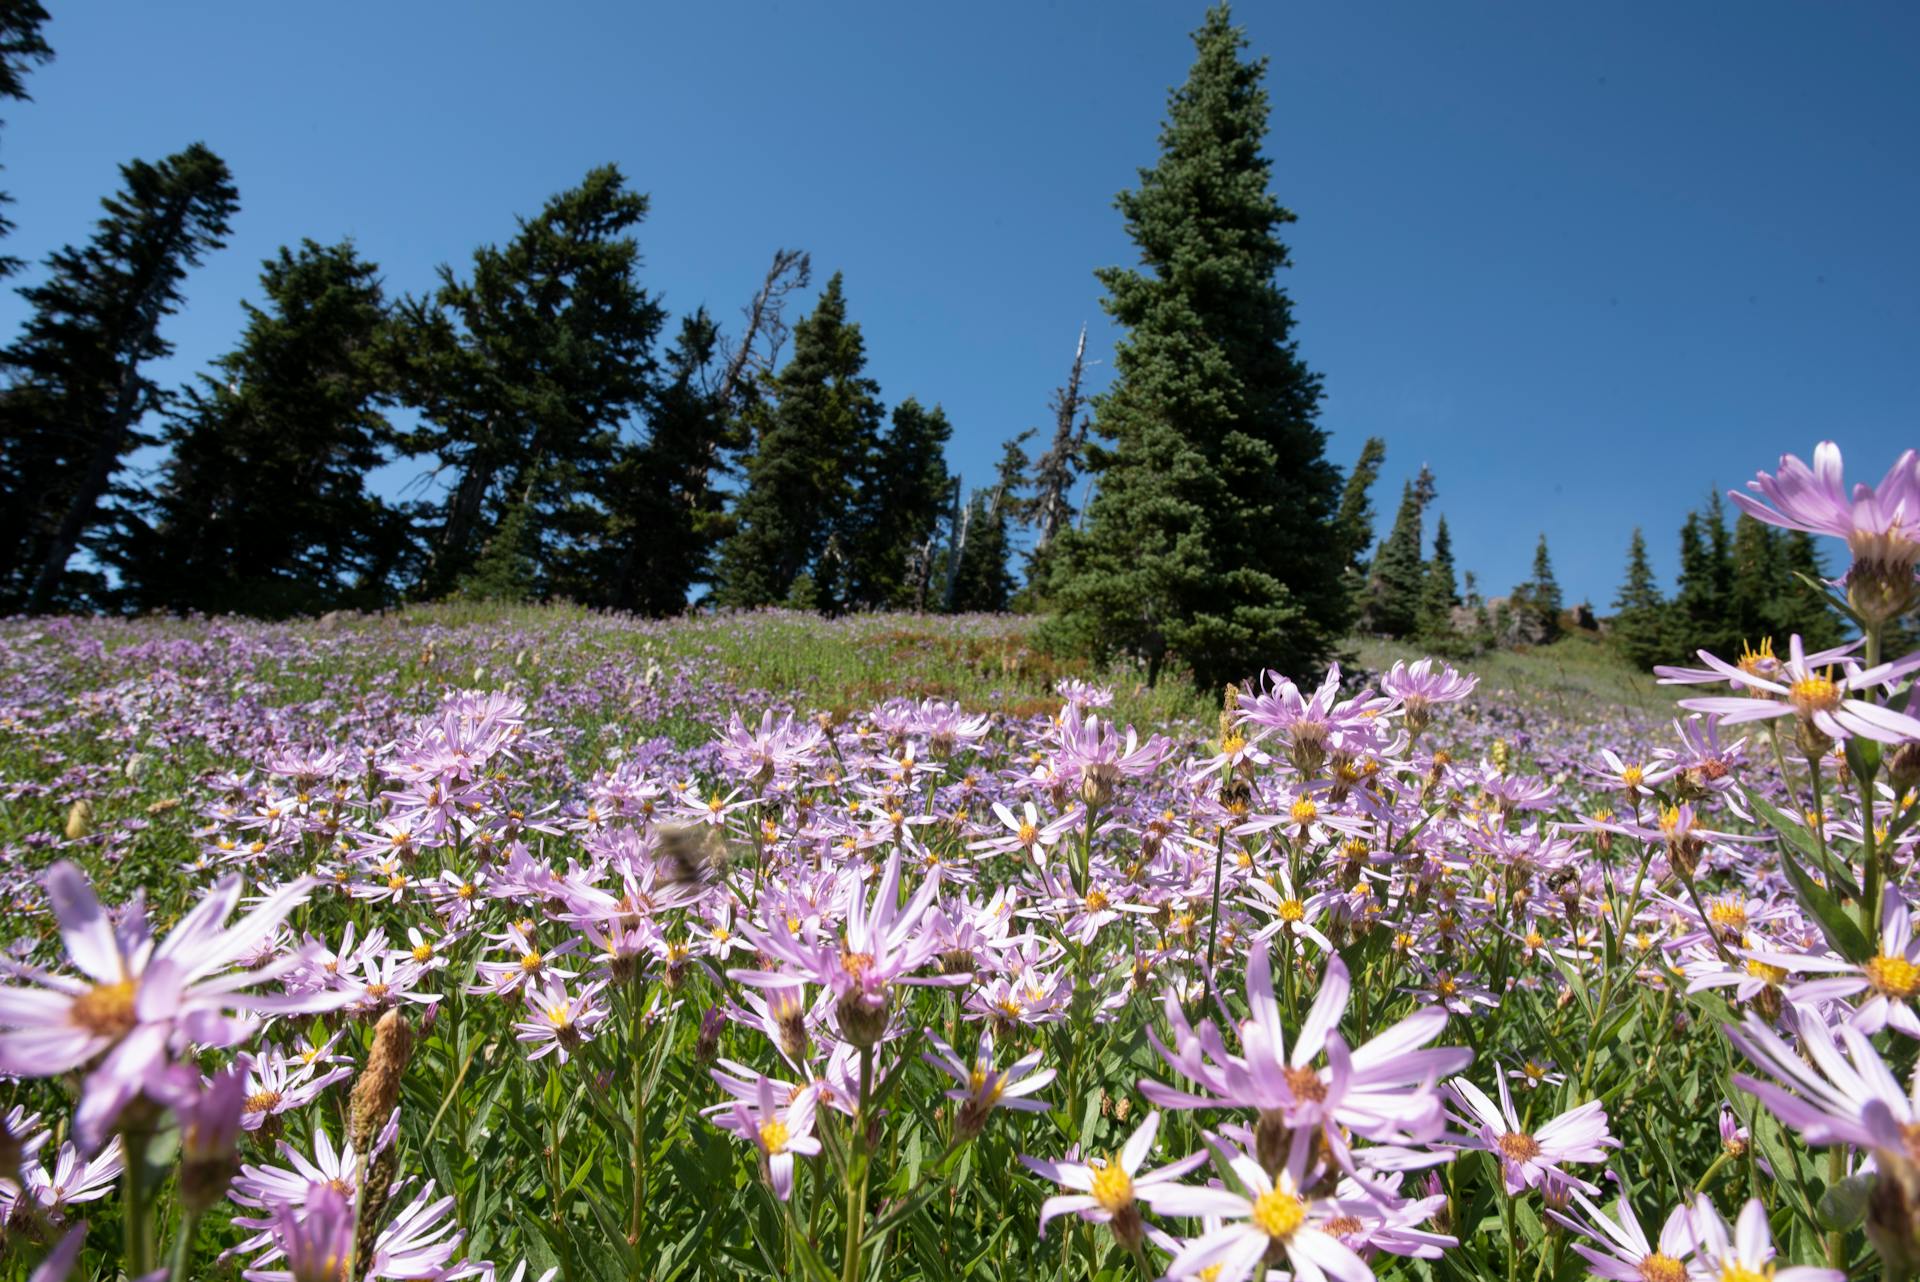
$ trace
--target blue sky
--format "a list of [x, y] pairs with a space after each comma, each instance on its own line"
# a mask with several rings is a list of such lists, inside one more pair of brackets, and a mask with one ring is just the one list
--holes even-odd
[[[1369, 434], [1386, 437], [1390, 461], [1375, 501], [1388, 519], [1403, 481], [1424, 462], [1433, 467], [1461, 565], [1498, 592], [1526, 575], [1536, 534], [1547, 533], [1569, 598], [1612, 599], [1632, 526], [1646, 526], [1661, 574], [1670, 574], [1683, 512], [1706, 494], [1831, 436], [1872, 480], [1913, 438], [1920, 393], [1920, 163], [1920, 8], [1890, 4], [1511, 5], [1375, 1], [1365, 4], [1242, 4], [1235, 15], [1272, 64], [1274, 190], [1300, 217], [1289, 233], [1300, 346], [1328, 387], [1322, 420], [1344, 465]], [[818, 282], [840, 269], [886, 399], [941, 401], [956, 425], [952, 464], [984, 483], [1003, 438], [1043, 420], [1083, 320], [1098, 359], [1113, 345], [1092, 269], [1134, 258], [1111, 198], [1152, 160], [1167, 89], [1185, 76], [1199, 3], [843, 4], [151, 4], [98, 0], [58, 6], [48, 33], [58, 59], [29, 80], [36, 101], [12, 108], [0, 144], [17, 230], [6, 248], [32, 261], [85, 234], [121, 163], [205, 140], [232, 165], [243, 202], [230, 247], [191, 278], [189, 308], [168, 324], [179, 380], [231, 345], [262, 260], [283, 242], [352, 236], [396, 293], [420, 289], [596, 164], [616, 161], [654, 206], [641, 234], [647, 283], [680, 312], [701, 304], [732, 322], [777, 245], [811, 250]], [[12, 333], [24, 309], [11, 293], [0, 299], [0, 331]]]

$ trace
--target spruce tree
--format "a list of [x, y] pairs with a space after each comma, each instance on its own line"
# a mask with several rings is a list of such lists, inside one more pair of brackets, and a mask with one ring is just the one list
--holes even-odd
[[1082, 465], [1087, 441], [1088, 423], [1082, 413], [1086, 400], [1082, 387], [1085, 365], [1086, 329], [1083, 325], [1067, 380], [1052, 396], [1054, 431], [1049, 447], [1032, 465], [1034, 495], [1021, 507], [1021, 517], [1032, 525], [1035, 537], [1027, 559], [1027, 596], [1036, 600], [1047, 598], [1056, 542], [1076, 516], [1072, 493]]
[[161, 322], [180, 306], [186, 272], [223, 243], [238, 199], [225, 162], [198, 142], [156, 164], [136, 160], [122, 166], [123, 189], [102, 202], [105, 212], [86, 246], [62, 248], [50, 257], [45, 281], [20, 291], [33, 310], [21, 334], [0, 356], [13, 378], [0, 402], [0, 606], [33, 611], [103, 599], [103, 577], [69, 572], [69, 561], [102, 524], [103, 507], [125, 456], [148, 440], [137, 430], [144, 417], [167, 399], [144, 369], [173, 350], [160, 333]]
[[1385, 460], [1385, 443], [1380, 437], [1370, 437], [1365, 442], [1346, 481], [1335, 523], [1346, 565], [1349, 569], [1365, 573], [1364, 554], [1372, 542], [1374, 514], [1370, 494]]
[[1834, 647], [1844, 639], [1846, 631], [1828, 595], [1806, 581], [1824, 582], [1828, 573], [1813, 535], [1803, 531], [1777, 530], [1777, 567], [1780, 574], [1771, 616], [1774, 632], [1783, 646], [1785, 636], [1798, 633], [1809, 650]]
[[672, 615], [684, 609], [694, 586], [710, 581], [714, 551], [727, 526], [724, 492], [715, 484], [715, 474], [732, 430], [730, 407], [720, 384], [713, 379], [719, 340], [717, 327], [703, 309], [683, 318], [679, 335], [663, 360], [660, 378], [647, 391], [645, 440], [621, 443], [609, 478], [607, 535], [598, 587], [582, 594], [586, 599], [650, 615]]
[[1546, 536], [1542, 533], [1537, 544], [1531, 578], [1513, 591], [1513, 605], [1528, 636], [1542, 643], [1551, 643], [1561, 635], [1562, 595], [1552, 568]]
[[428, 298], [406, 300], [398, 313], [400, 376], [406, 403], [418, 409], [425, 423], [409, 440], [411, 450], [434, 454], [455, 480], [441, 509], [423, 591], [441, 593], [465, 575], [494, 525], [516, 506], [524, 507], [527, 550], [541, 591], [597, 594], [596, 551], [606, 538], [618, 445], [628, 418], [643, 406], [655, 376], [654, 342], [665, 320], [664, 309], [638, 284], [639, 248], [631, 233], [649, 211], [648, 197], [628, 190], [617, 166], [592, 169], [579, 186], [554, 196], [504, 247], [484, 246], [474, 252], [470, 277], [463, 280], [443, 265], [438, 289]]
[[1025, 436], [1004, 443], [993, 489], [974, 493], [968, 525], [969, 532], [955, 577], [955, 589], [949, 608], [957, 612], [1002, 612], [1010, 606], [1015, 586], [1009, 563], [1012, 550], [1012, 522], [1020, 508], [1026, 458], [1022, 445]]
[[[30, 101], [30, 96], [25, 89], [25, 77], [31, 66], [51, 61], [54, 53], [40, 32], [50, 17], [39, 0], [0, 0], [0, 101]], [[20, 261], [10, 256], [0, 256], [0, 276], [11, 275], [19, 269]], [[15, 224], [0, 214], [0, 239], [9, 234]], [[10, 194], [0, 193], [0, 209], [13, 202]]]
[[1729, 548], [1728, 623], [1732, 636], [1755, 643], [1779, 630], [1783, 613], [1778, 607], [1791, 583], [1781, 563], [1782, 532], [1742, 512], [1736, 519]]
[[1207, 689], [1271, 666], [1301, 676], [1319, 667], [1344, 631], [1348, 613], [1333, 522], [1342, 482], [1316, 421], [1321, 383], [1297, 355], [1290, 299], [1274, 279], [1289, 259], [1277, 230], [1295, 217], [1270, 194], [1271, 161], [1262, 152], [1268, 116], [1264, 60], [1243, 57], [1245, 39], [1222, 4], [1211, 9], [1194, 37], [1197, 56], [1187, 82], [1172, 93], [1158, 163], [1116, 201], [1140, 254], [1139, 266], [1099, 271], [1108, 312], [1129, 332], [1116, 350], [1116, 383], [1096, 405], [1096, 429], [1106, 444], [1089, 454], [1100, 481], [1086, 527], [1063, 546], [1055, 635], [1081, 641], [1100, 657], [1123, 653], [1145, 660], [1149, 682], [1175, 657]]
[[1636, 527], [1631, 538], [1625, 579], [1614, 603], [1613, 635], [1622, 654], [1638, 668], [1647, 669], [1669, 658], [1665, 603], [1651, 567], [1642, 530]]
[[1413, 633], [1419, 625], [1425, 586], [1425, 566], [1422, 558], [1424, 505], [1432, 487], [1430, 474], [1424, 467], [1419, 477], [1405, 485], [1390, 534], [1383, 540], [1371, 566], [1366, 597], [1365, 628], [1399, 638]]
[[937, 405], [930, 410], [911, 397], [894, 408], [889, 431], [865, 445], [858, 475], [858, 498], [854, 522], [848, 533], [847, 585], [840, 596], [852, 608], [877, 609], [910, 604], [916, 595], [912, 574], [939, 526], [951, 482], [945, 463], [945, 447], [953, 432], [943, 410]]
[[244, 304], [247, 322], [240, 344], [180, 396], [165, 433], [172, 449], [150, 502], [128, 513], [109, 553], [133, 605], [275, 616], [384, 602], [390, 574], [407, 549], [409, 531], [403, 515], [366, 490], [364, 477], [383, 463], [393, 435], [381, 408], [388, 398], [388, 370], [380, 355], [388, 313], [375, 265], [360, 259], [350, 242], [325, 247], [308, 240], [296, 251], [284, 247], [263, 265], [264, 306]]
[[1722, 562], [1715, 546], [1726, 547], [1724, 530], [1716, 539], [1709, 527], [1711, 523], [1697, 512], [1690, 512], [1681, 529], [1679, 571], [1671, 616], [1673, 649], [1689, 657], [1702, 648], [1722, 654], [1738, 639], [1730, 619], [1730, 561]]
[[806, 603], [832, 608], [837, 605], [829, 586], [843, 574], [846, 536], [857, 496], [856, 479], [884, 417], [876, 383], [864, 375], [865, 351], [859, 326], [848, 320], [841, 275], [833, 275], [812, 313], [794, 326], [792, 358], [769, 383], [770, 397], [748, 414], [755, 447], [746, 464], [746, 484], [733, 512], [736, 528], [722, 550], [718, 602], [736, 606], [756, 606], [790, 601], [796, 581], [806, 575]]
[[1453, 633], [1452, 610], [1460, 603], [1449, 531], [1443, 515], [1437, 522], [1432, 558], [1426, 563], [1420, 614], [1419, 631], [1429, 637], [1444, 637]]

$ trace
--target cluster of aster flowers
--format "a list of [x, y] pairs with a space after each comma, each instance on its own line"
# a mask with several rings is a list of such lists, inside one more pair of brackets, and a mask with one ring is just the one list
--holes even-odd
[[[1920, 734], [1911, 695], [1920, 655], [1886, 658], [1920, 552], [1920, 463], [1907, 454], [1878, 486], [1844, 491], [1838, 453], [1823, 445], [1811, 469], [1789, 459], [1741, 502], [1759, 518], [1846, 539], [1854, 566], [1833, 589], [1861, 636], [1821, 654], [1788, 637], [1662, 673], [1669, 683], [1733, 687], [1680, 700], [1677, 719], [1527, 705], [1431, 659], [1300, 683], [1274, 672], [1229, 691], [1217, 725], [1129, 726], [1111, 686], [1069, 677], [1042, 713], [892, 696], [846, 714], [808, 714], [795, 698], [708, 688], [646, 651], [543, 669], [536, 638], [405, 638], [419, 685], [276, 707], [257, 671], [297, 662], [300, 644], [222, 624], [190, 642], [52, 620], [0, 629], [0, 722], [16, 736], [3, 795], [46, 821], [5, 848], [0, 887], [25, 927], [0, 966], [0, 1069], [14, 1093], [0, 1131], [0, 1200], [8, 1242], [54, 1278], [106, 1247], [84, 1217], [115, 1208], [122, 1272], [143, 1277], [163, 1264], [156, 1225], [190, 1261], [201, 1216], [222, 1226], [221, 1259], [257, 1279], [525, 1277], [563, 1259], [577, 1276], [648, 1271], [754, 1239], [768, 1275], [885, 1276], [912, 1215], [944, 1227], [983, 1190], [1033, 1216], [1035, 1243], [980, 1236], [1003, 1274], [1114, 1260], [1164, 1279], [1409, 1276], [1446, 1255], [1458, 1271], [1572, 1273], [1650, 1281], [1837, 1278], [1873, 1256], [1891, 1278], [1920, 1270], [1920, 949], [1911, 924]], [[1698, 1142], [1661, 1169], [1633, 1141], [1673, 1059], [1694, 1075], [1661, 1133]], [[160, 851], [172, 875], [110, 907], [96, 889]], [[691, 748], [618, 731], [671, 713], [707, 727]], [[1663, 1229], [1650, 1239], [1635, 1212], [1665, 1198]], [[116, 766], [75, 757], [98, 743], [124, 753]], [[1745, 1064], [1702, 1085], [1699, 1062]], [[700, 1175], [731, 1153], [740, 1179]]]

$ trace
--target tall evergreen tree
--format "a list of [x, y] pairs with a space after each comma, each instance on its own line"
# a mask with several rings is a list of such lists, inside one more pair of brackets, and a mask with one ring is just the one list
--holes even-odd
[[1669, 658], [1667, 651], [1666, 605], [1651, 567], [1642, 530], [1636, 527], [1631, 538], [1625, 579], [1614, 603], [1616, 613], [1613, 623], [1614, 635], [1622, 654], [1636, 666], [1646, 669]]
[[1081, 471], [1087, 441], [1088, 423], [1081, 413], [1086, 401], [1082, 388], [1085, 365], [1086, 328], [1083, 324], [1067, 382], [1053, 394], [1054, 432], [1048, 449], [1032, 464], [1034, 495], [1021, 509], [1035, 531], [1027, 562], [1028, 593], [1035, 598], [1047, 597], [1055, 546], [1063, 530], [1068, 529], [1076, 514], [1071, 491]]
[[792, 357], [768, 386], [771, 396], [748, 415], [755, 446], [746, 464], [746, 486], [735, 507], [736, 530], [723, 548], [717, 600], [726, 605], [755, 606], [788, 601], [799, 578], [806, 575], [811, 601], [831, 607], [837, 604], [819, 585], [839, 581], [850, 517], [857, 497], [856, 478], [884, 417], [876, 383], [864, 375], [865, 351], [859, 325], [848, 320], [841, 275], [833, 275], [812, 313], [794, 326]]
[[1385, 460], [1385, 443], [1380, 437], [1370, 437], [1365, 442], [1346, 481], [1335, 522], [1346, 566], [1352, 570], [1365, 573], [1364, 556], [1373, 539], [1374, 512], [1371, 500], [1371, 492]]
[[847, 586], [839, 597], [854, 608], [874, 609], [911, 604], [918, 585], [910, 580], [944, 515], [944, 502], [952, 484], [945, 463], [945, 446], [952, 436], [950, 424], [939, 405], [929, 410], [911, 397], [894, 408], [889, 432], [869, 443], [863, 453], [855, 522], [848, 535]]
[[1423, 510], [1433, 490], [1431, 474], [1424, 466], [1418, 477], [1404, 486], [1402, 498], [1388, 536], [1383, 540], [1371, 565], [1365, 602], [1365, 628], [1397, 637], [1413, 634], [1419, 624], [1425, 585]]
[[[53, 53], [40, 30], [50, 17], [39, 0], [0, 0], [0, 101], [30, 101], [30, 96], [25, 89], [25, 78], [31, 67], [51, 61]], [[19, 269], [19, 259], [10, 256], [0, 256], [0, 276], [11, 275]], [[14, 223], [0, 214], [0, 239], [11, 233]], [[0, 193], [0, 208], [13, 202], [11, 195]]]
[[125, 455], [146, 441], [137, 427], [166, 397], [144, 371], [147, 363], [172, 353], [159, 325], [181, 304], [185, 273], [222, 244], [238, 199], [225, 162], [198, 142], [156, 164], [136, 160], [122, 166], [123, 189], [102, 202], [105, 212], [86, 246], [63, 248], [50, 256], [46, 281], [20, 291], [34, 311], [19, 337], [0, 356], [12, 379], [0, 401], [0, 605], [36, 611], [102, 595], [103, 579], [70, 572], [69, 561], [101, 524], [102, 510]]
[[1009, 607], [1015, 586], [1009, 563], [1012, 550], [1012, 523], [1021, 505], [1020, 491], [1024, 483], [1026, 458], [1020, 437], [1005, 443], [992, 489], [974, 492], [971, 502], [968, 537], [955, 576], [955, 589], [949, 608], [959, 612], [1002, 612]]
[[1420, 632], [1425, 635], [1444, 637], [1453, 631], [1452, 610], [1460, 604], [1450, 534], [1443, 515], [1437, 521], [1432, 557], [1425, 566], [1419, 625]]
[[1530, 579], [1512, 592], [1513, 607], [1530, 636], [1545, 644], [1556, 639], [1561, 635], [1562, 594], [1552, 568], [1546, 535], [1542, 532], [1537, 545]]
[[1724, 530], [1715, 537], [1709, 520], [1697, 512], [1690, 512], [1681, 529], [1679, 570], [1675, 597], [1670, 615], [1673, 648], [1687, 656], [1702, 648], [1721, 653], [1738, 641], [1730, 610], [1731, 555], [1723, 561], [1717, 550], [1728, 548]]
[[1742, 512], [1736, 519], [1729, 549], [1727, 623], [1734, 636], [1755, 641], [1776, 631], [1783, 615], [1777, 607], [1789, 587], [1789, 577], [1781, 564], [1782, 532]]
[[1773, 534], [1777, 542], [1776, 563], [1780, 577], [1771, 619], [1774, 636], [1781, 637], [1798, 633], [1809, 650], [1836, 646], [1844, 639], [1846, 631], [1827, 594], [1808, 583], [1825, 581], [1828, 572], [1813, 536], [1805, 531], [1775, 530]]
[[1289, 259], [1277, 230], [1295, 217], [1270, 194], [1271, 161], [1262, 152], [1268, 116], [1264, 60], [1244, 58], [1245, 39], [1223, 4], [1211, 9], [1194, 37], [1198, 57], [1185, 84], [1172, 93], [1158, 163], [1116, 201], [1140, 254], [1139, 267], [1102, 269], [1106, 309], [1129, 332], [1116, 352], [1117, 382], [1097, 403], [1097, 431], [1113, 445], [1089, 452], [1101, 486], [1090, 506], [1088, 528], [1063, 544], [1056, 630], [1101, 654], [1128, 653], [1144, 660], [1152, 681], [1170, 656], [1184, 662], [1201, 685], [1214, 688], [1270, 665], [1299, 675], [1319, 666], [1345, 629], [1348, 613], [1333, 522], [1342, 483], [1316, 421], [1321, 385], [1297, 355], [1290, 299], [1274, 279]]
[[517, 504], [525, 507], [530, 559], [542, 590], [595, 591], [595, 553], [606, 532], [613, 469], [624, 423], [646, 401], [656, 371], [653, 344], [666, 318], [663, 308], [637, 283], [640, 251], [631, 232], [647, 215], [648, 197], [629, 190], [617, 166], [592, 169], [579, 186], [554, 196], [506, 245], [478, 248], [465, 281], [444, 266], [432, 297], [406, 300], [399, 313], [402, 386], [406, 401], [419, 410], [426, 423], [410, 440], [411, 449], [436, 455], [442, 468], [457, 477], [442, 507], [424, 589], [443, 592], [467, 572], [492, 527]]
[[661, 376], [647, 394], [645, 441], [622, 443], [610, 476], [605, 581], [586, 596], [617, 608], [653, 615], [671, 615], [684, 609], [694, 586], [710, 581], [714, 549], [727, 528], [724, 493], [716, 484], [718, 461], [731, 434], [730, 408], [723, 384], [709, 381], [718, 355], [718, 329], [703, 309], [683, 319], [678, 339], [665, 356]]
[[365, 488], [364, 477], [383, 462], [392, 434], [381, 408], [388, 395], [387, 371], [381, 352], [388, 312], [375, 266], [360, 259], [350, 242], [325, 247], [306, 240], [298, 251], [283, 248], [263, 265], [264, 307], [245, 303], [247, 323], [240, 345], [182, 395], [165, 432], [172, 449], [150, 503], [129, 512], [110, 553], [133, 605], [280, 615], [380, 603], [409, 539], [405, 518]]

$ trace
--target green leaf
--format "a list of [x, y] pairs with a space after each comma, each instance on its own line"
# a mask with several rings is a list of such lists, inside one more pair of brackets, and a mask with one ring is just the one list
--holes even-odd
[[[1813, 862], [1821, 871], [1828, 883], [1850, 897], [1858, 898], [1862, 892], [1848, 869], [1840, 866], [1822, 853], [1817, 839], [1807, 826], [1784, 813], [1765, 798], [1749, 790], [1746, 795], [1750, 806], [1778, 835]], [[1786, 855], [1783, 849], [1782, 858], [1786, 863]]]

